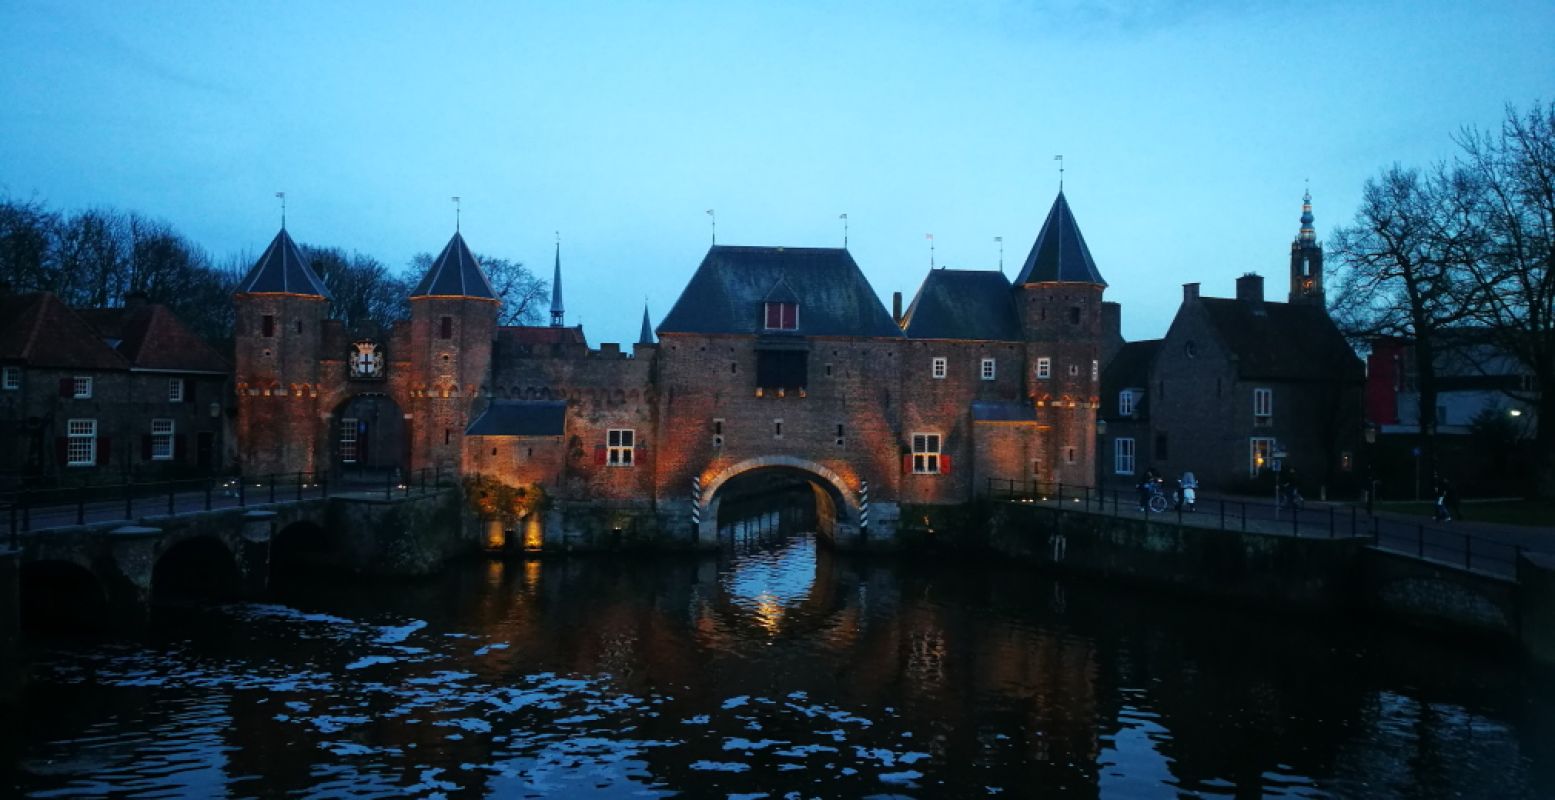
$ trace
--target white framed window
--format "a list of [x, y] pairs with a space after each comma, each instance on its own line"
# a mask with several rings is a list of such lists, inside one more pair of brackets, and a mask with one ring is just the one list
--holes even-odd
[[358, 418], [343, 418], [340, 423], [340, 455], [342, 463], [353, 464], [357, 462], [359, 456], [358, 443]]
[[1256, 476], [1261, 469], [1271, 466], [1273, 456], [1275, 439], [1271, 437], [1252, 437], [1248, 440], [1250, 444], [1249, 455], [1249, 476]]
[[1099, 381], [1099, 360], [1093, 359], [1091, 362], [1091, 381], [1095, 382]]
[[946, 377], [947, 371], [947, 359], [943, 357], [934, 357], [932, 361], [931, 373], [933, 378], [938, 379], [942, 379]]
[[174, 403], [180, 403], [184, 401], [184, 379], [180, 378], [170, 378], [168, 384], [168, 401]]
[[1121, 437], [1114, 440], [1114, 465], [1115, 473], [1121, 475], [1132, 475], [1135, 471], [1135, 439]]
[[70, 419], [67, 423], [67, 466], [95, 466], [97, 453], [97, 419]]
[[635, 433], [634, 429], [609, 429], [607, 433], [607, 465], [617, 467], [629, 467], [633, 465], [634, 461]]
[[88, 376], [78, 376], [73, 378], [73, 399], [90, 399], [93, 394], [93, 378]]
[[21, 380], [22, 368], [15, 366], [7, 366], [0, 370], [0, 385], [5, 390], [18, 390], [21, 385]]
[[995, 380], [996, 374], [996, 361], [992, 358], [985, 358], [981, 360], [980, 371], [981, 380], [988, 381]]
[[1037, 359], [1036, 376], [1039, 379], [1046, 379], [1051, 377], [1051, 360], [1047, 357], [1041, 357]]
[[1269, 425], [1272, 421], [1272, 389], [1266, 388], [1254, 388], [1253, 393], [1253, 412], [1255, 425]]
[[915, 433], [912, 437], [912, 445], [913, 473], [918, 474], [940, 474], [941, 438], [939, 434], [925, 433]]
[[171, 460], [174, 456], [174, 419], [153, 419], [151, 423], [151, 445], [150, 454], [152, 460]]
[[1118, 399], [1118, 412], [1120, 416], [1133, 416], [1135, 408], [1134, 395], [1132, 389], [1124, 389], [1119, 392]]

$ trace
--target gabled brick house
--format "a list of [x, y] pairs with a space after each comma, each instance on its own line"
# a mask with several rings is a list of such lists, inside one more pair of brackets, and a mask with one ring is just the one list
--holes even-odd
[[72, 310], [50, 293], [0, 296], [0, 479], [11, 485], [76, 485], [218, 474], [229, 466], [231, 437], [227, 435], [230, 364], [162, 305], [147, 303], [144, 296], [131, 294], [123, 308]]
[[[1249, 273], [1237, 279], [1235, 298], [1201, 297], [1199, 283], [1184, 284], [1182, 301], [1165, 337], [1157, 342], [1128, 344], [1109, 368], [1102, 414], [1108, 421], [1107, 442], [1114, 464], [1133, 461], [1135, 477], [1151, 466], [1168, 479], [1190, 470], [1210, 490], [1245, 489], [1272, 463], [1275, 452], [1287, 453], [1282, 466], [1295, 469], [1303, 490], [1313, 493], [1351, 483], [1362, 432], [1363, 365], [1327, 314], [1324, 304], [1322, 250], [1313, 233], [1309, 195], [1304, 200], [1301, 231], [1292, 245], [1287, 303], [1265, 302], [1263, 277]], [[1119, 403], [1133, 407], [1133, 414], [1123, 414]], [[1123, 480], [1115, 466], [1108, 477]]]

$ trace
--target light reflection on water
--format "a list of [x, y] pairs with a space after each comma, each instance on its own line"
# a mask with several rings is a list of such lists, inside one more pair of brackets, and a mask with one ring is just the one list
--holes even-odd
[[717, 558], [594, 557], [459, 565], [437, 580], [407, 585], [298, 584], [269, 602], [160, 612], [152, 636], [137, 642], [54, 642], [42, 654], [26, 704], [7, 718], [8, 786], [32, 796], [156, 795], [493, 796], [511, 797], [794, 796], [1397, 796], [1534, 797], [1555, 793], [1548, 733], [1555, 717], [1547, 677], [1498, 660], [1356, 630], [1339, 630], [1035, 575], [1025, 569], [982, 564], [855, 561], [836, 557], [806, 536], [753, 537]]

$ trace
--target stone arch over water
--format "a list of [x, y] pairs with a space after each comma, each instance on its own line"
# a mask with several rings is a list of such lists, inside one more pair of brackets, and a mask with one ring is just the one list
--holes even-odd
[[856, 492], [843, 476], [819, 463], [790, 456], [765, 456], [745, 460], [720, 470], [704, 483], [702, 494], [704, 506], [698, 528], [698, 539], [713, 542], [719, 535], [718, 521], [719, 511], [726, 494], [724, 490], [733, 481], [767, 473], [786, 478], [792, 483], [808, 483], [815, 499], [819, 534], [834, 541], [842, 534], [850, 534], [858, 529], [860, 511]]

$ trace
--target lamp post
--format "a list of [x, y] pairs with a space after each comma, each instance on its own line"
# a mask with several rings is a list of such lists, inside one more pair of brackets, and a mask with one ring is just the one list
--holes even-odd
[[1107, 423], [1105, 419], [1098, 418], [1095, 425], [1096, 432], [1095, 469], [1095, 485], [1099, 493], [1102, 489], [1103, 477], [1105, 473], [1103, 463], [1105, 448], [1105, 436], [1107, 428]]
[[1377, 436], [1377, 425], [1368, 420], [1363, 427], [1363, 435], [1366, 446], [1367, 472], [1366, 509], [1369, 515], [1373, 515], [1378, 483], [1374, 472], [1375, 452], [1375, 444]]

